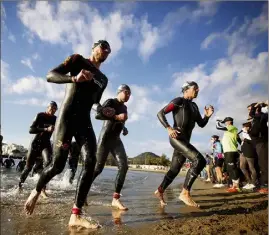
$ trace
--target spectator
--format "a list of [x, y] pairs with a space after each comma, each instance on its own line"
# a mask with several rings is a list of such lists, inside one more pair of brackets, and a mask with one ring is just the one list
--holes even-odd
[[211, 138], [214, 161], [214, 164], [216, 172], [217, 184], [216, 184], [212, 187], [219, 188], [224, 187], [224, 185], [222, 181], [223, 180], [222, 169], [224, 161], [224, 159], [222, 145], [219, 140], [219, 136], [215, 135], [214, 134]]
[[268, 193], [268, 113], [263, 113], [262, 111], [262, 107], [264, 112], [268, 106], [267, 102], [259, 102], [254, 105], [252, 104], [250, 109], [249, 116], [253, 119], [251, 123], [251, 129], [249, 130], [249, 134], [253, 142], [258, 158], [258, 163], [260, 170], [260, 176], [259, 180], [260, 186], [259, 192], [262, 193]]
[[232, 187], [227, 190], [229, 192], [238, 192], [240, 191], [239, 184], [239, 169], [237, 165], [237, 161], [239, 157], [238, 148], [237, 150], [238, 142], [237, 133], [238, 129], [233, 125], [233, 118], [229, 117], [226, 117], [223, 121], [217, 120], [217, 123], [216, 128], [219, 130], [225, 130], [222, 141], [224, 156], [228, 174], [229, 174], [229, 178], [231, 179], [233, 184]]
[[247, 189], [253, 189], [257, 186], [255, 186], [257, 178], [257, 174], [256, 172], [255, 165], [256, 151], [254, 147], [251, 139], [248, 133], [251, 127], [251, 122], [247, 122], [243, 124], [242, 135], [242, 139], [241, 150], [242, 152], [240, 156], [240, 168], [242, 171], [247, 181], [247, 184], [242, 188]]

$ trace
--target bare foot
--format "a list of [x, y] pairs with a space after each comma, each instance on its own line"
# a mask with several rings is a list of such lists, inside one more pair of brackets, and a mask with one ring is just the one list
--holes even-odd
[[85, 218], [84, 219], [81, 215], [71, 214], [71, 216], [69, 222], [69, 227], [81, 227], [89, 229], [96, 229], [100, 227], [99, 223], [93, 220], [89, 220]]
[[197, 204], [196, 204], [189, 195], [183, 194], [181, 193], [179, 197], [179, 199], [185, 203], [186, 205], [199, 208], [201, 206]]
[[128, 210], [128, 208], [123, 205], [120, 201], [121, 200], [113, 198], [112, 203], [112, 207], [115, 207], [119, 209], [120, 210]]
[[24, 210], [26, 211], [26, 214], [30, 215], [32, 214], [35, 207], [37, 201], [40, 194], [40, 192], [37, 192], [35, 188], [33, 191], [32, 189], [32, 191], [26, 202], [24, 206]]
[[116, 225], [120, 225], [122, 224], [121, 217], [122, 214], [126, 212], [122, 210], [112, 210], [112, 216], [114, 220], [114, 224]]
[[45, 190], [43, 190], [41, 191], [41, 195], [44, 199], [48, 198], [48, 196]]
[[154, 194], [155, 194], [155, 195], [160, 201], [161, 206], [164, 206], [168, 204], [164, 201], [163, 194], [164, 193], [160, 193], [157, 189]]

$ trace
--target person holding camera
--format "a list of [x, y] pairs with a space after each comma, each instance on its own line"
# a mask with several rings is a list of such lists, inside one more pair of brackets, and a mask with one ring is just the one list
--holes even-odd
[[259, 102], [255, 104], [251, 104], [249, 110], [249, 115], [252, 119], [251, 123], [251, 127], [249, 131], [249, 134], [252, 140], [254, 147], [255, 147], [258, 158], [258, 165], [260, 170], [259, 187], [259, 192], [262, 193], [268, 193], [268, 111], [266, 114], [266, 106], [268, 109], [268, 101], [264, 102]]
[[238, 144], [238, 135], [237, 137], [238, 130], [233, 124], [233, 118], [229, 117], [226, 117], [223, 121], [219, 120], [217, 120], [216, 129], [225, 131], [222, 139], [222, 143], [224, 155], [225, 162], [229, 176], [233, 183], [232, 187], [227, 190], [227, 192], [240, 192], [239, 183], [240, 174], [239, 169], [237, 165], [237, 162], [239, 157], [238, 148], [237, 150]]

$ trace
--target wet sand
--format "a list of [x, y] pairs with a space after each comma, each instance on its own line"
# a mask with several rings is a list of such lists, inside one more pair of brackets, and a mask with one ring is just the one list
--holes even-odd
[[[123, 190], [124, 195], [123, 200], [130, 210], [126, 212], [120, 212], [110, 207], [111, 195], [103, 194], [92, 192], [89, 201], [90, 206], [85, 208], [85, 212], [101, 223], [103, 227], [97, 231], [83, 230], [69, 230], [67, 226], [73, 200], [66, 196], [64, 192], [51, 195], [50, 199], [42, 199], [38, 201], [37, 207], [32, 216], [26, 216], [23, 210], [23, 203], [29, 194], [29, 190], [16, 201], [7, 199], [1, 201], [1, 234], [9, 235], [22, 234], [26, 235], [79, 234], [94, 234], [111, 235], [115, 234], [146, 235], [154, 233], [160, 235], [183, 234], [256, 234], [268, 234], [268, 196], [253, 192], [248, 192], [232, 194], [226, 193], [225, 189], [212, 189], [212, 184], [197, 180], [193, 188], [192, 194], [195, 201], [201, 205], [201, 209], [191, 208], [186, 206], [180, 201], [177, 198], [182, 187], [182, 179], [178, 178], [173, 187], [168, 188], [165, 195], [168, 204], [164, 209], [160, 208], [157, 200], [154, 196], [151, 183], [155, 185], [152, 179], [148, 182], [141, 182], [140, 187], [144, 194], [142, 198], [137, 191], [131, 195], [133, 188]], [[130, 172], [130, 176], [140, 174], [144, 176], [144, 172]], [[160, 174], [148, 173], [149, 177], [156, 178]]]
[[203, 235], [208, 234], [230, 234], [239, 235], [243, 234], [256, 235], [263, 235], [268, 234], [268, 195], [263, 195], [256, 192], [229, 193], [225, 192], [225, 189], [212, 189], [211, 184], [199, 181], [194, 184], [194, 189], [192, 194], [195, 201], [201, 205], [201, 209], [192, 208], [188, 207], [180, 208], [178, 216], [180, 218], [169, 218], [169, 212], [167, 215], [167, 220], [158, 222], [139, 229], [139, 233], [134, 231], [132, 235], [141, 234], [148, 234], [155, 232], [159, 235], [194, 234], [199, 234]]

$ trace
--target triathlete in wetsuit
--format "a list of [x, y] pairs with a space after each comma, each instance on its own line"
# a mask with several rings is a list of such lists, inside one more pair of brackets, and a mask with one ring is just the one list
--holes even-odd
[[[93, 181], [103, 170], [109, 154], [110, 152], [117, 162], [119, 170], [115, 182], [115, 191], [113, 195], [112, 206], [122, 210], [127, 210], [128, 208], [122, 205], [119, 199], [121, 190], [124, 184], [125, 179], [128, 168], [127, 156], [125, 150], [124, 146], [120, 138], [120, 135], [122, 131], [124, 136], [128, 134], [128, 129], [124, 126], [128, 116], [127, 112], [127, 108], [124, 104], [129, 100], [131, 94], [131, 90], [129, 86], [123, 83], [118, 89], [117, 93], [117, 98], [111, 99], [106, 100], [102, 106], [97, 112], [96, 119], [105, 120], [99, 137], [97, 151], [97, 162], [95, 167]], [[110, 118], [108, 118], [101, 112], [107, 107], [113, 108], [115, 111], [115, 115]]]
[[19, 162], [16, 168], [16, 171], [21, 172], [24, 170], [26, 163], [25, 157], [23, 157]]
[[[67, 160], [72, 138], [73, 136], [81, 149], [81, 153], [85, 161], [83, 174], [78, 182], [76, 197], [69, 223], [69, 226], [77, 226], [89, 228], [98, 228], [99, 224], [91, 222], [81, 216], [81, 209], [85, 202], [93, 174], [96, 161], [96, 139], [90, 117], [90, 112], [94, 103], [99, 103], [103, 93], [107, 85], [108, 81], [107, 77], [99, 70], [100, 65], [105, 61], [111, 51], [107, 41], [101, 40], [93, 45], [91, 58], [87, 59], [78, 54], [71, 55], [61, 64], [48, 73], [46, 81], [61, 84], [67, 83], [66, 88], [65, 96], [60, 109], [55, 128], [53, 150], [53, 162], [52, 166], [44, 170], [40, 177], [35, 190], [33, 190], [25, 205], [26, 214], [31, 214], [42, 189], [52, 178], [63, 171]], [[71, 75], [66, 75], [69, 71]]]
[[69, 183], [72, 184], [76, 173], [79, 159], [80, 153], [80, 149], [81, 149], [77, 143], [76, 142], [72, 142], [70, 148], [68, 160], [69, 170], [70, 168], [71, 172], [69, 179]]
[[[190, 191], [193, 183], [202, 170], [206, 166], [206, 161], [203, 156], [194, 146], [190, 144], [190, 140], [193, 128], [194, 128], [196, 123], [201, 127], [206, 126], [210, 117], [214, 112], [214, 108], [210, 105], [209, 108], [205, 107], [205, 116], [202, 118], [197, 105], [192, 100], [197, 97], [199, 90], [197, 83], [192, 81], [184, 84], [182, 88], [183, 96], [174, 99], [169, 104], [159, 111], [157, 116], [162, 124], [168, 131], [170, 139], [170, 143], [174, 149], [171, 166], [170, 169], [165, 176], [163, 181], [155, 192], [156, 196], [160, 199], [161, 205], [165, 205], [163, 194], [165, 190], [172, 182], [178, 174], [187, 158], [191, 161], [191, 166], [186, 176], [182, 192], [181, 193], [179, 199], [189, 206], [198, 206], [192, 199], [190, 195]], [[172, 129], [169, 124], [165, 116], [169, 112], [173, 112], [174, 125]]]
[[56, 119], [55, 113], [57, 109], [57, 105], [55, 101], [51, 101], [48, 106], [46, 112], [38, 113], [30, 127], [29, 134], [35, 134], [30, 144], [27, 155], [26, 166], [21, 175], [19, 184], [19, 188], [22, 188], [22, 182], [23, 184], [31, 171], [38, 157], [42, 155], [44, 168], [48, 166], [51, 162], [52, 150], [50, 140], [55, 125]]
[[15, 166], [15, 160], [14, 162], [13, 157], [12, 159], [10, 155], [6, 160], [5, 158], [4, 165], [7, 169], [13, 168], [11, 167]]

